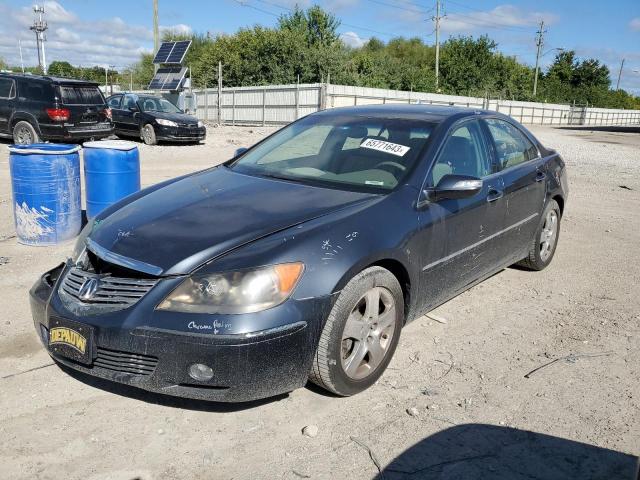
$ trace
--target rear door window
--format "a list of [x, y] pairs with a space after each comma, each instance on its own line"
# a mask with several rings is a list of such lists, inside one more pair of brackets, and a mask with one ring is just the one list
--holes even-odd
[[53, 87], [50, 83], [30, 80], [22, 80], [19, 86], [19, 93], [21, 97], [25, 97], [27, 100], [41, 102], [54, 102], [54, 92]]
[[15, 98], [15, 84], [14, 80], [7, 78], [0, 78], [0, 98], [6, 99]]
[[104, 104], [104, 99], [98, 87], [88, 86], [60, 86], [60, 95], [63, 104], [70, 105], [100, 105]]

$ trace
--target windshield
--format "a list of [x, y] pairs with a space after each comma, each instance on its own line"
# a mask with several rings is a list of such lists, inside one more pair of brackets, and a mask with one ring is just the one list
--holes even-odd
[[343, 114], [332, 116], [310, 116], [285, 128], [243, 155], [229, 167], [242, 173], [274, 177], [303, 182], [316, 183], [348, 189], [352, 188], [376, 191], [388, 191], [397, 186], [409, 173], [427, 142], [435, 124], [409, 119], [348, 116]]
[[181, 113], [182, 111], [172, 103], [165, 99], [149, 97], [140, 97], [138, 101], [143, 112], [150, 112], [157, 111], [155, 112], [174, 113]]

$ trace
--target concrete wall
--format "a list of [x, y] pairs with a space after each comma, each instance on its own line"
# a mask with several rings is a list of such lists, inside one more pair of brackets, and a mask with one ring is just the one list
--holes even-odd
[[534, 102], [525, 102], [394, 90], [340, 85], [303, 84], [299, 85], [276, 85], [249, 87], [223, 88], [219, 96], [217, 89], [195, 90], [198, 118], [211, 122], [228, 124], [281, 125], [321, 109], [347, 106], [392, 103], [450, 105], [493, 110], [509, 115], [523, 124], [554, 125], [640, 125], [640, 110], [619, 110]]

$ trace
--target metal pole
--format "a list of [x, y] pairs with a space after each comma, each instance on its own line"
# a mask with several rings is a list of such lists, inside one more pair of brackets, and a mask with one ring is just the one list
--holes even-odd
[[435, 59], [435, 82], [436, 92], [440, 91], [439, 90], [439, 64], [440, 42], [440, 0], [436, 0], [436, 16], [434, 17], [435, 23], [436, 46]]
[[297, 78], [295, 94], [295, 119], [297, 120], [299, 117], [299, 94], [300, 90], [299, 89], [299, 76], [298, 74]]
[[217, 121], [218, 125], [222, 125], [222, 114], [221, 110], [222, 92], [222, 64], [219, 60], [218, 69], [218, 90], [217, 101], [218, 104], [217, 109]]
[[621, 63], [617, 80], [616, 89], [617, 90], [619, 90], [619, 87], [622, 73], [625, 60], [624, 57], [621, 62]]
[[25, 72], [23, 58], [22, 48], [21, 44], [21, 40], [19, 40], [18, 42], [19, 44], [19, 48], [20, 56], [21, 68], [23, 74]]
[[543, 37], [545, 32], [544, 29], [544, 23], [543, 19], [540, 23], [540, 27], [537, 33], [536, 42], [537, 47], [535, 69], [534, 80], [533, 93], [534, 98], [537, 93], [537, 86], [539, 67], [540, 54], [543, 43]]
[[266, 86], [264, 86], [262, 92], [262, 126], [265, 126], [266, 122], [266, 116], [265, 118], [266, 110]]
[[[154, 47], [154, 57], [157, 53], [159, 48], [159, 37], [158, 14], [158, 0], [153, 0], [153, 25]], [[159, 66], [156, 64], [154, 64], [154, 73], [158, 73], [157, 72]]]

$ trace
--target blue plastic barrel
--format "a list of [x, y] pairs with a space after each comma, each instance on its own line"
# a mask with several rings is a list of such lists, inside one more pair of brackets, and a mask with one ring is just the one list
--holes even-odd
[[87, 217], [92, 218], [110, 205], [131, 194], [140, 190], [140, 166], [138, 149], [135, 143], [117, 140], [107, 140], [105, 141], [93, 141], [84, 143], [84, 165]]
[[77, 236], [81, 228], [81, 199], [79, 146], [60, 144], [33, 144], [29, 145], [9, 145], [10, 154], [9, 159], [13, 196], [14, 216], [18, 242], [23, 244], [41, 246], [56, 244]]

